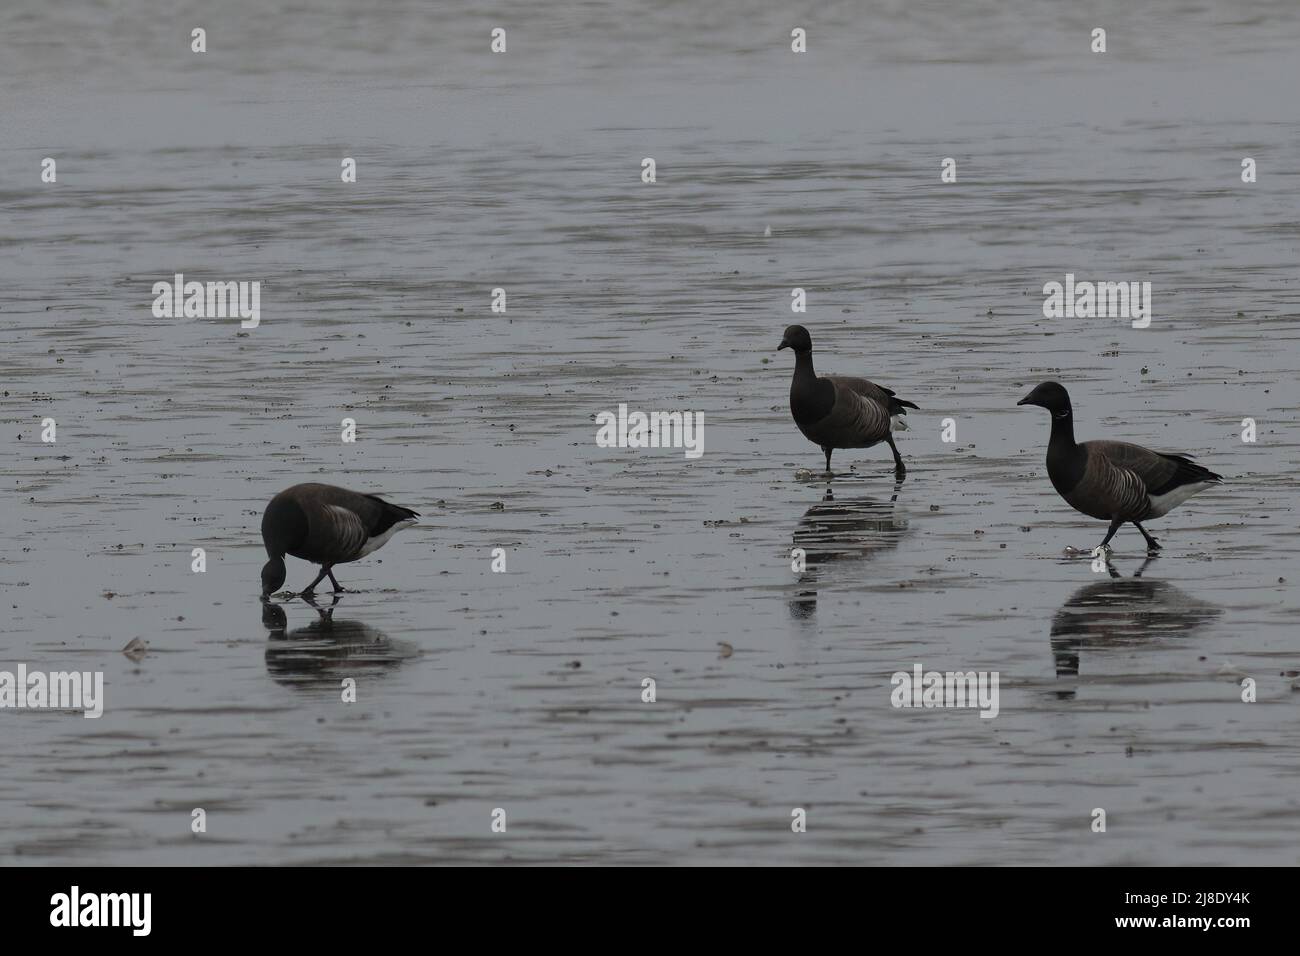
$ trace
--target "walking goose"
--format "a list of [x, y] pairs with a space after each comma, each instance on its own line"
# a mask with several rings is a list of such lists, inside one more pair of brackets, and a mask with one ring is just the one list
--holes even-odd
[[334, 565], [355, 561], [382, 547], [396, 533], [417, 523], [418, 513], [384, 501], [378, 497], [324, 484], [305, 483], [293, 486], [275, 496], [266, 508], [261, 525], [263, 540], [269, 559], [262, 569], [263, 598], [268, 597], [282, 586], [286, 577], [285, 554], [322, 565], [321, 573], [301, 593], [305, 597], [313, 594], [316, 585], [327, 575], [336, 591], [343, 590], [331, 572]]
[[1075, 443], [1071, 403], [1067, 390], [1057, 382], [1041, 383], [1016, 404], [1041, 406], [1051, 412], [1051, 431], [1046, 459], [1048, 474], [1055, 489], [1075, 510], [1094, 518], [1111, 521], [1108, 532], [1095, 553], [1109, 551], [1109, 542], [1123, 523], [1132, 523], [1142, 534], [1150, 551], [1160, 550], [1160, 545], [1142, 526], [1141, 522], [1162, 516], [1184, 501], [1221, 481], [1221, 477], [1194, 463], [1187, 455], [1155, 452], [1138, 445], [1118, 441], [1100, 440]]
[[826, 460], [826, 470], [829, 474], [833, 449], [869, 448], [883, 441], [888, 443], [893, 453], [896, 476], [903, 477], [906, 468], [895, 445], [892, 432], [908, 428], [903, 418], [907, 408], [918, 409], [918, 405], [896, 398], [893, 391], [861, 378], [830, 376], [818, 377], [813, 366], [811, 336], [803, 326], [793, 325], [786, 329], [778, 350], [790, 348], [795, 352], [796, 360], [790, 395], [791, 413], [802, 435], [822, 447]]

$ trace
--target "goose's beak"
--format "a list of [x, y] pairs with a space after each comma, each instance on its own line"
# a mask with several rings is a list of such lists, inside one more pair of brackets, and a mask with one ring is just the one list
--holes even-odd
[[1031, 401], [1031, 396], [1027, 395], [1016, 403], [1018, 406], [1029, 405], [1036, 404]]
[[791, 347], [787, 339], [783, 339], [778, 347], [778, 351], [786, 348]]

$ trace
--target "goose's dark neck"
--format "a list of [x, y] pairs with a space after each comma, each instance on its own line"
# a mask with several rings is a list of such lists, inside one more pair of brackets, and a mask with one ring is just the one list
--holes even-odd
[[816, 378], [816, 374], [814, 370], [811, 350], [796, 352], [795, 376], [802, 378]]
[[1087, 450], [1075, 443], [1072, 412], [1068, 407], [1063, 414], [1052, 413], [1051, 433], [1046, 458], [1048, 474], [1054, 486], [1061, 495], [1068, 495], [1078, 486], [1085, 473], [1087, 465]]
[[1052, 412], [1051, 431], [1049, 445], [1049, 452], [1062, 453], [1072, 451], [1076, 444], [1074, 436], [1072, 411], [1067, 408], [1062, 415], [1056, 412]]
[[818, 422], [830, 412], [835, 404], [835, 388], [831, 381], [818, 378], [814, 370], [811, 350], [796, 353], [796, 362], [795, 369], [791, 382], [791, 410], [797, 422], [808, 423]]

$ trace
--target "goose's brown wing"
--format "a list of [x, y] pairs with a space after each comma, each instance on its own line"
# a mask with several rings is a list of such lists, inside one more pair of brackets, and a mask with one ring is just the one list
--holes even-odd
[[1086, 443], [1088, 453], [1083, 474], [1076, 484], [1062, 495], [1070, 505], [1082, 513], [1103, 520], [1143, 520], [1150, 506], [1147, 487], [1139, 472], [1116, 461], [1093, 446], [1097, 443]]
[[826, 377], [843, 385], [863, 397], [880, 403], [890, 416], [901, 414], [906, 415], [907, 408], [918, 409], [915, 403], [898, 398], [893, 390], [877, 384], [863, 378], [853, 377], [829, 376]]
[[1137, 475], [1142, 481], [1148, 493], [1157, 493], [1174, 479], [1178, 472], [1180, 456], [1166, 456], [1135, 444], [1108, 440], [1097, 440], [1081, 443], [1091, 458], [1095, 455], [1105, 459], [1117, 468], [1126, 469]]
[[895, 395], [893, 391], [863, 378], [842, 376], [822, 376], [827, 379], [850, 390], [859, 395], [873, 400], [888, 408], [891, 399]]
[[328, 503], [318, 503], [308, 510], [309, 531], [308, 536], [308, 548], [312, 560], [322, 564], [342, 563], [355, 559], [370, 536], [366, 524], [360, 515], [346, 507]]
[[[835, 402], [829, 414], [817, 424], [818, 430], [830, 440], [823, 443], [840, 448], [868, 447], [885, 439], [890, 433], [890, 417], [887, 401], [889, 396], [866, 380], [825, 377], [834, 384]], [[856, 382], [876, 390], [876, 394], [854, 387]]]

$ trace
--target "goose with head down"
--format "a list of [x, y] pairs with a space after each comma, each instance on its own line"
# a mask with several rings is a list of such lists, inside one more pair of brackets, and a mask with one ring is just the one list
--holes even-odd
[[391, 504], [374, 495], [360, 493], [327, 484], [305, 483], [291, 487], [275, 496], [265, 510], [261, 527], [264, 544], [269, 558], [262, 571], [263, 598], [268, 597], [282, 586], [286, 577], [285, 556], [290, 555], [322, 566], [321, 572], [301, 594], [309, 597], [318, 583], [327, 576], [337, 592], [343, 590], [331, 572], [335, 565], [358, 560], [386, 544], [394, 534], [417, 523], [418, 512]]

